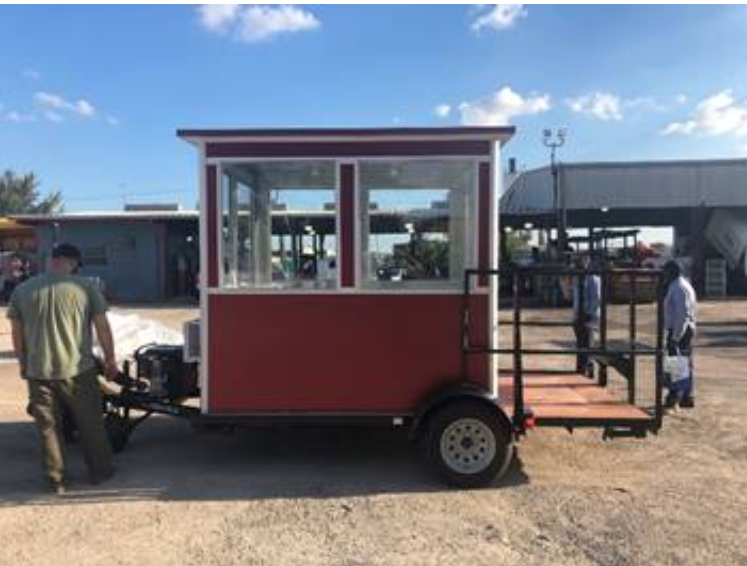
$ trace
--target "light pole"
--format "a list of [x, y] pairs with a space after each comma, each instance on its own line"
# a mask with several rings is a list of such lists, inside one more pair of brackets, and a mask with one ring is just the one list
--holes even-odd
[[553, 180], [553, 188], [554, 206], [556, 214], [557, 238], [558, 251], [561, 258], [564, 257], [567, 243], [566, 222], [565, 203], [560, 192], [559, 175], [559, 166], [556, 160], [556, 150], [564, 145], [567, 134], [567, 130], [561, 128], [554, 131], [550, 129], [543, 130], [543, 144], [550, 149], [551, 167], [551, 172]]

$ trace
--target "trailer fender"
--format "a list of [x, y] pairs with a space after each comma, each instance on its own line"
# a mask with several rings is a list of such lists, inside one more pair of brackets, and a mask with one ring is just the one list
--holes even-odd
[[508, 417], [498, 404], [496, 398], [487, 391], [473, 384], [465, 383], [458, 383], [441, 388], [426, 397], [424, 402], [420, 404], [411, 421], [408, 435], [411, 440], [416, 439], [432, 414], [441, 407], [459, 401], [473, 401], [490, 407], [504, 423], [507, 429], [513, 432], [514, 428]]

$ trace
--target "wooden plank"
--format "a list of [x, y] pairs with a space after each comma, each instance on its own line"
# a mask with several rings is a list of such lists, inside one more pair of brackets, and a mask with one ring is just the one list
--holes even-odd
[[[615, 398], [608, 390], [582, 375], [549, 375], [528, 373], [525, 379], [524, 396], [525, 405], [532, 411], [536, 419], [564, 419], [587, 420], [607, 419], [646, 420], [651, 417], [641, 409], [624, 401]], [[504, 372], [500, 372], [499, 383], [500, 404], [509, 414], [513, 414], [513, 379]]]

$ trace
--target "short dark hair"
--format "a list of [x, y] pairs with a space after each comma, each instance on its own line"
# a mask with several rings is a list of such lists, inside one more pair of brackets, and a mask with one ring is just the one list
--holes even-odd
[[679, 277], [681, 274], [681, 268], [678, 262], [674, 260], [668, 260], [663, 267], [664, 272], [674, 277]]
[[62, 243], [54, 246], [52, 253], [52, 258], [63, 258], [76, 261], [79, 267], [82, 266], [82, 256], [80, 250], [74, 245], [67, 243]]

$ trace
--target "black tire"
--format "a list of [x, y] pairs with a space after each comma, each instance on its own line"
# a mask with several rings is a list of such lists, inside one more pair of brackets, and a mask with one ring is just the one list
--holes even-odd
[[508, 469], [512, 456], [511, 429], [497, 407], [492, 407], [486, 403], [463, 401], [455, 401], [437, 410], [428, 421], [425, 441], [429, 464], [442, 479], [450, 485], [461, 488], [475, 488], [486, 487], [497, 481]]
[[108, 436], [112, 449], [116, 453], [121, 453], [127, 445], [132, 429], [129, 420], [115, 413], [108, 413], [104, 419], [104, 426]]

